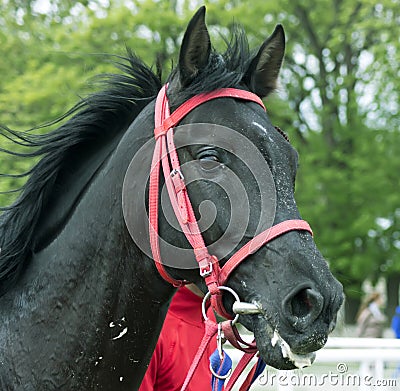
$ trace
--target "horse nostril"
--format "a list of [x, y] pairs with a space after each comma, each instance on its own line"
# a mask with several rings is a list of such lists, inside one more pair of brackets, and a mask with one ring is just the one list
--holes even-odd
[[300, 317], [304, 317], [314, 310], [318, 305], [320, 298], [322, 299], [321, 295], [309, 288], [305, 288], [300, 290], [299, 292], [295, 294], [291, 301], [292, 312], [294, 316]]
[[318, 317], [322, 310], [324, 302], [322, 295], [314, 289], [308, 287], [306, 288], [302, 288], [292, 293], [284, 300], [283, 304], [284, 314], [293, 327], [299, 330], [303, 330], [313, 322]]

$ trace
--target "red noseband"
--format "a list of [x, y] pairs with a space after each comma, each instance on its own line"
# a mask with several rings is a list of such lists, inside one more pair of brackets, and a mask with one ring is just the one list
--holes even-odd
[[169, 196], [174, 212], [183, 232], [193, 249], [195, 257], [199, 265], [200, 275], [204, 278], [212, 297], [211, 302], [215, 310], [223, 317], [232, 318], [222, 305], [221, 294], [218, 286], [224, 285], [230, 274], [244, 259], [255, 252], [265, 244], [285, 233], [295, 230], [312, 231], [308, 223], [303, 220], [288, 220], [280, 223], [260, 233], [242, 247], [220, 268], [218, 259], [214, 256], [209, 254], [196, 220], [195, 215], [186, 188], [173, 138], [173, 128], [191, 111], [203, 103], [218, 98], [231, 98], [254, 102], [265, 108], [260, 98], [251, 92], [232, 88], [226, 88], [207, 93], [197, 95], [185, 102], [170, 115], [168, 100], [166, 93], [166, 85], [159, 92], [156, 102], [155, 111], [155, 128], [154, 132], [156, 141], [151, 167], [149, 191], [149, 223], [150, 243], [155, 264], [161, 276], [168, 282], [177, 287], [189, 282], [174, 279], [166, 271], [163, 265], [160, 252], [158, 232], [158, 208], [160, 161], [162, 165], [164, 177]]

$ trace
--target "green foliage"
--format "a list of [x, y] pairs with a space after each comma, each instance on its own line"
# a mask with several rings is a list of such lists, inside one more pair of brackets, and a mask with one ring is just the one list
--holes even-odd
[[[400, 246], [400, 210], [398, 194], [400, 165], [398, 73], [399, 53], [396, 19], [400, 0], [383, 0], [378, 3], [372, 0], [298, 1], [283, 0], [279, 2], [227, 0], [207, 0], [207, 21], [216, 47], [222, 47], [221, 33], [225, 34], [235, 22], [240, 22], [247, 33], [251, 47], [258, 47], [272, 31], [276, 23], [283, 23], [287, 37], [287, 55], [281, 77], [281, 87], [276, 96], [268, 98], [267, 107], [274, 122], [285, 130], [300, 153], [300, 168], [296, 187], [297, 199], [301, 212], [314, 228], [316, 241], [349, 292], [357, 288], [362, 280], [400, 270], [397, 262]], [[176, 59], [185, 25], [201, 2], [153, 0], [85, 1], [51, 0], [51, 10], [39, 10], [37, 1], [10, 1], [0, 4], [0, 73], [0, 123], [19, 129], [26, 129], [57, 118], [78, 100], [78, 96], [93, 90], [93, 85], [86, 83], [94, 75], [115, 70], [110, 64], [111, 58], [101, 53], [124, 54], [125, 45], [131, 47], [149, 64], [154, 64], [167, 75]], [[2, 154], [0, 158], [0, 172], [19, 173], [28, 170], [30, 163]], [[19, 181], [0, 178], [0, 192], [20, 185]], [[0, 204], [9, 203], [13, 197], [0, 196]], [[0, 138], [1, 147], [10, 146]]]

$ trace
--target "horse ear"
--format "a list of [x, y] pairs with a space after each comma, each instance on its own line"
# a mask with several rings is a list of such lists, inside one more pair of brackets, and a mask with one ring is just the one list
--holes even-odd
[[205, 22], [205, 14], [206, 10], [205, 6], [202, 6], [193, 17], [189, 23], [182, 42], [179, 59], [179, 71], [181, 84], [184, 86], [188, 85], [196, 76], [208, 63], [211, 49], [210, 37]]
[[282, 25], [277, 25], [273, 33], [261, 46], [257, 54], [251, 62], [247, 71], [244, 77], [244, 81], [252, 92], [261, 97], [265, 97], [276, 88], [279, 73], [283, 60], [285, 48], [285, 35]]

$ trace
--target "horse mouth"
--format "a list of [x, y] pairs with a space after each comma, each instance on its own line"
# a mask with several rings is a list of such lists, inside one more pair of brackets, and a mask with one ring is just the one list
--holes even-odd
[[[304, 344], [300, 344], [295, 348], [291, 346], [287, 339], [281, 336], [281, 335], [277, 328], [272, 328], [269, 323], [265, 324], [265, 317], [263, 322], [257, 321], [253, 322], [253, 331], [257, 342], [257, 346], [261, 356], [268, 365], [280, 370], [300, 369], [311, 366], [315, 360], [316, 355], [315, 351], [320, 349], [326, 343], [326, 337], [321, 336], [318, 343], [310, 347], [306, 340]], [[260, 317], [256, 317], [260, 320]]]
[[302, 354], [297, 353], [293, 352], [290, 346], [280, 335], [276, 329], [271, 340], [270, 339], [271, 347], [274, 348], [277, 344], [279, 349], [280, 348], [283, 359], [288, 361], [293, 364], [295, 368], [301, 369], [306, 367], [311, 366], [315, 359], [315, 353], [313, 352]]

